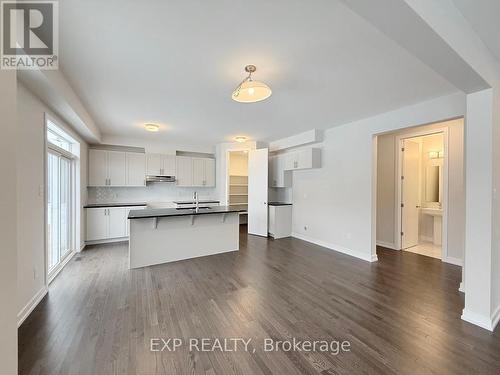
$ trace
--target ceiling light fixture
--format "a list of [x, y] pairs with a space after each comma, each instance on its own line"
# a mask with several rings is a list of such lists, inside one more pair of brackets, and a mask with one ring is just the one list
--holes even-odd
[[232, 93], [232, 99], [238, 102], [245, 103], [251, 103], [261, 101], [266, 99], [271, 96], [272, 92], [270, 88], [264, 83], [259, 81], [255, 81], [252, 79], [252, 75], [256, 70], [256, 66], [252, 65], [248, 65], [244, 68], [248, 75], [238, 86]]
[[243, 136], [238, 136], [234, 138], [235, 141], [241, 143], [243, 143], [247, 141], [247, 137]]
[[149, 124], [145, 124], [144, 127], [147, 131], [154, 132], [158, 132], [160, 127], [158, 126], [160, 125], [155, 124], [147, 123]]

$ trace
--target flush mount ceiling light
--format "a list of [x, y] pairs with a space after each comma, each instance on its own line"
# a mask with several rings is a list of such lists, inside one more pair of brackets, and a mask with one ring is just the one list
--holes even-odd
[[235, 141], [241, 143], [243, 143], [247, 141], [247, 137], [243, 136], [238, 136], [234, 138]]
[[158, 132], [159, 130], [159, 125], [150, 123], [146, 124], [145, 123], [144, 127], [147, 131], [154, 132]]
[[245, 67], [245, 71], [248, 72], [248, 76], [246, 77], [232, 93], [232, 99], [238, 102], [245, 103], [251, 103], [261, 101], [266, 99], [271, 96], [272, 92], [268, 86], [262, 82], [253, 80], [252, 75], [256, 70], [256, 66], [252, 65], [248, 65]]

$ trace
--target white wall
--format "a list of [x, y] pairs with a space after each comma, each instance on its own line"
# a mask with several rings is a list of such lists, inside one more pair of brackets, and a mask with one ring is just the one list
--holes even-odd
[[231, 175], [237, 175], [248, 176], [248, 154], [239, 152], [230, 152], [229, 173]]
[[12, 140], [16, 138], [16, 71], [1, 71], [0, 72], [0, 120], [2, 134], [0, 138], [0, 168], [3, 180], [0, 186], [0, 209], [2, 213], [0, 217], [0, 237], [2, 242], [0, 256], [0, 300], [2, 301], [0, 311], [0, 361], [2, 374], [9, 375], [17, 374], [17, 362], [18, 358], [17, 351], [17, 311], [16, 304], [12, 303], [16, 299], [17, 283], [17, 270], [15, 266], [17, 262], [17, 224], [16, 189], [17, 185], [16, 172], [16, 152], [17, 144]]
[[396, 137], [402, 135], [415, 132], [430, 131], [440, 128], [448, 128], [448, 179], [449, 192], [448, 201], [448, 255], [452, 263], [462, 263], [465, 245], [465, 191], [464, 168], [464, 119], [458, 119], [450, 121], [406, 129], [378, 136], [377, 183], [377, 242], [388, 245], [390, 247], [395, 247], [397, 234], [396, 227], [396, 207], [397, 197], [396, 164], [397, 157], [396, 150]]
[[366, 260], [372, 260], [374, 255], [375, 231], [372, 238], [372, 211], [376, 205], [372, 189], [373, 157], [373, 141], [374, 135], [403, 128], [440, 121], [465, 115], [465, 94], [457, 93], [452, 95], [435, 99], [327, 130], [324, 141], [314, 146], [322, 148], [322, 168], [313, 170], [295, 171], [293, 177], [293, 231], [296, 236]]
[[[22, 152], [18, 153], [17, 166], [18, 172], [17, 176], [18, 190], [17, 208], [18, 212], [17, 225], [23, 230], [18, 232], [18, 282], [17, 307], [21, 317], [29, 308], [32, 304], [34, 297], [39, 296], [46, 290], [45, 268], [44, 188], [45, 178], [44, 174], [45, 160], [45, 113], [47, 113], [72, 136], [81, 143], [80, 176], [81, 202], [86, 202], [87, 168], [87, 145], [75, 132], [24, 86], [19, 83], [17, 87], [17, 111], [18, 133], [15, 143], [22, 146]], [[80, 233], [85, 233], [84, 210], [80, 210]], [[80, 239], [80, 247], [83, 243], [83, 235]]]

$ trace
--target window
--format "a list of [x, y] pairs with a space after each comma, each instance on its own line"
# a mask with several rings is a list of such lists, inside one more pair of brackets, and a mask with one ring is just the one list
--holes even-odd
[[47, 126], [47, 269], [48, 279], [52, 280], [62, 268], [71, 255], [76, 249], [76, 230], [78, 222], [77, 217], [78, 208], [76, 182], [79, 145], [73, 138], [48, 118], [46, 122]]

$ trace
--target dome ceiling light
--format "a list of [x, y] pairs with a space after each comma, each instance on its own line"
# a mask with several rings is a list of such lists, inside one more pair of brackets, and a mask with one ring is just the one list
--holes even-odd
[[158, 132], [160, 127], [156, 124], [148, 123], [149, 124], [145, 124], [144, 127], [147, 131], [154, 132]]
[[248, 65], [244, 68], [248, 75], [239, 85], [232, 93], [232, 99], [238, 102], [245, 103], [251, 103], [261, 101], [266, 99], [271, 96], [272, 92], [270, 88], [266, 84], [262, 82], [253, 80], [252, 75], [256, 70], [256, 66], [252, 65]]

